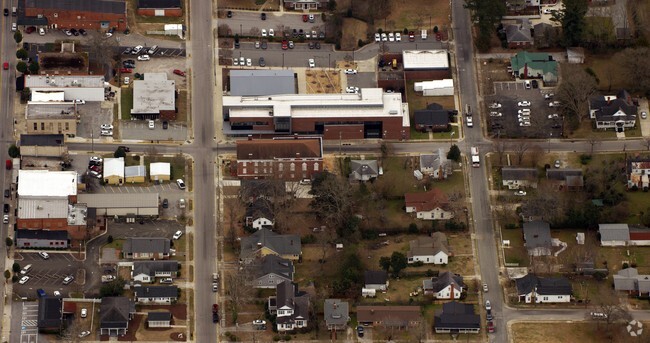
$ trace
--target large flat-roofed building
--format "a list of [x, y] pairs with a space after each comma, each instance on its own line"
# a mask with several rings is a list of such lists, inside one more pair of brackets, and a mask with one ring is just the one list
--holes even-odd
[[326, 139], [359, 139], [368, 138], [405, 139], [409, 138], [410, 124], [408, 104], [402, 102], [401, 93], [384, 93], [381, 88], [362, 88], [359, 94], [311, 94], [252, 96], [223, 96], [224, 116], [227, 123], [223, 130], [230, 135], [265, 134], [269, 135], [296, 134], [321, 135]]
[[32, 92], [51, 93], [63, 92], [65, 101], [72, 101], [78, 99], [88, 101], [104, 101], [104, 76], [74, 75], [58, 76], [40, 75], [26, 75], [25, 82], [25, 87], [30, 89]]
[[284, 94], [296, 94], [296, 84], [295, 75], [292, 70], [279, 70], [230, 70], [230, 95], [237, 96], [254, 96]]
[[167, 79], [166, 73], [144, 73], [144, 80], [135, 80], [133, 83], [133, 108], [130, 115], [139, 119], [175, 119], [176, 115], [175, 109], [175, 81]]
[[99, 29], [104, 29], [115, 28], [120, 31], [126, 30], [127, 22], [127, 18], [126, 13], [127, 9], [125, 0], [21, 0], [17, 1], [18, 9], [18, 25], [46, 25], [54, 29], [68, 28]]
[[77, 105], [73, 102], [37, 102], [29, 101], [26, 107], [25, 114], [27, 129], [27, 133], [54, 134], [65, 134], [76, 135]]
[[157, 217], [159, 214], [159, 193], [135, 193], [127, 195], [118, 193], [114, 193], [91, 194], [85, 193], [78, 196], [78, 202], [85, 205], [90, 209], [95, 209], [97, 216], [106, 216]]
[[312, 179], [313, 174], [323, 171], [323, 152], [321, 138], [299, 138], [285, 138], [249, 140], [237, 141], [237, 175], [243, 179], [253, 179], [276, 178], [284, 180]]

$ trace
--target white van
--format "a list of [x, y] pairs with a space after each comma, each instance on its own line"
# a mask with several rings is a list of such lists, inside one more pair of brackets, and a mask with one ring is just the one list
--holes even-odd
[[32, 268], [32, 266], [33, 265], [29, 264], [27, 265], [22, 269], [20, 273], [21, 275], [25, 275], [29, 273]]
[[179, 208], [183, 209], [184, 207], [185, 209], [186, 205], [185, 199], [181, 198], [179, 201]]
[[427, 30], [421, 30], [421, 38], [422, 40], [426, 40], [427, 38]]

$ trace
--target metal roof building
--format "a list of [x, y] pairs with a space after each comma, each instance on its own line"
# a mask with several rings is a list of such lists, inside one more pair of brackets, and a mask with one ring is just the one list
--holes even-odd
[[159, 193], [131, 193], [127, 195], [118, 193], [111, 194], [105, 193], [103, 194], [80, 194], [78, 197], [78, 203], [83, 203], [87, 204], [88, 208], [95, 208], [97, 216], [125, 216], [129, 215], [144, 216], [159, 216]]
[[133, 108], [131, 111], [132, 114], [158, 114], [162, 111], [175, 111], [175, 81], [167, 79], [166, 73], [144, 73], [144, 80], [135, 80], [133, 83]]
[[449, 58], [447, 50], [404, 50], [402, 53], [404, 70], [419, 70], [442, 69], [449, 69]]
[[286, 94], [296, 94], [296, 85], [294, 72], [291, 70], [281, 70], [230, 70], [230, 95], [237, 96], [256, 96]]

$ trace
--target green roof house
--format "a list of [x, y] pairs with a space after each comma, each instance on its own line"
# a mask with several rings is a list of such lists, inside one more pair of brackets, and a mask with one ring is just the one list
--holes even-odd
[[511, 58], [511, 65], [514, 76], [522, 79], [537, 78], [541, 78], [546, 85], [558, 83], [558, 64], [549, 53], [532, 53], [525, 51], [518, 53]]

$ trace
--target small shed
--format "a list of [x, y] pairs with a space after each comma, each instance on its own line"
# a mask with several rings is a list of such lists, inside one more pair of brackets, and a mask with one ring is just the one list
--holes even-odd
[[172, 314], [169, 312], [149, 312], [147, 318], [147, 326], [150, 328], [167, 328], [171, 326]]
[[154, 163], [150, 163], [150, 181], [169, 181], [171, 177], [171, 167], [170, 163], [166, 162], [156, 162]]
[[131, 166], [125, 167], [125, 171], [124, 171], [126, 183], [142, 183], [145, 181], [146, 175], [146, 167], [143, 165], [139, 165], [137, 166]]
[[580, 64], [584, 63], [585, 56], [584, 49], [580, 47], [571, 47], [567, 48], [567, 59], [569, 63], [576, 64]]

